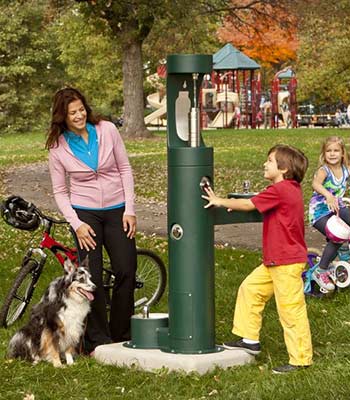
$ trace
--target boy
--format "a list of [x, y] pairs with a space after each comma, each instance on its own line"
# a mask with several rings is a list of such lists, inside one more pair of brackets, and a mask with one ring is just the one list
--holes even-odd
[[300, 183], [304, 176], [308, 166], [308, 160], [302, 152], [295, 148], [285, 145], [276, 145], [269, 150], [267, 160], [264, 164], [264, 177], [273, 183], [263, 191], [250, 199], [227, 199], [217, 197], [211, 188], [206, 189], [207, 195], [201, 196], [209, 202], [205, 207], [216, 206], [226, 207], [229, 211], [233, 210], [248, 211], [256, 209], [263, 214], [263, 263], [258, 267], [244, 280], [239, 289], [237, 297], [232, 332], [242, 338], [237, 341], [224, 343], [224, 347], [228, 349], [242, 349], [251, 354], [255, 355], [260, 353], [259, 335], [262, 322], [262, 313], [266, 303], [274, 295], [279, 316], [283, 329], [285, 342], [289, 356], [289, 364], [273, 368], [273, 373], [285, 373], [309, 366], [312, 362], [312, 350], [311, 337], [303, 289], [302, 273], [307, 259], [307, 251], [304, 238], [304, 207], [301, 187]]

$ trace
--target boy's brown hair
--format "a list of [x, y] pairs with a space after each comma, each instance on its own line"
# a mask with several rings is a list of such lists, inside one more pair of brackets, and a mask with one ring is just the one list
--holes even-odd
[[286, 168], [287, 172], [283, 174], [284, 179], [292, 179], [300, 183], [303, 179], [307, 170], [308, 166], [308, 160], [304, 153], [298, 149], [292, 146], [281, 144], [279, 144], [274, 146], [268, 151], [268, 155], [275, 152], [275, 157], [277, 164], [278, 169], [282, 170]]

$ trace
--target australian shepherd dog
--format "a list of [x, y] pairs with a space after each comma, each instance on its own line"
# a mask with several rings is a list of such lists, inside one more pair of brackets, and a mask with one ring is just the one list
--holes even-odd
[[65, 356], [66, 363], [70, 365], [74, 363], [73, 358], [84, 331], [86, 317], [90, 310], [90, 302], [94, 299], [93, 292], [96, 287], [90, 278], [87, 259], [77, 268], [67, 259], [64, 264], [65, 275], [52, 281], [39, 303], [32, 308], [29, 322], [12, 337], [9, 344], [8, 358], [20, 358], [35, 363], [44, 360], [51, 362], [56, 367], [62, 366], [61, 356]]

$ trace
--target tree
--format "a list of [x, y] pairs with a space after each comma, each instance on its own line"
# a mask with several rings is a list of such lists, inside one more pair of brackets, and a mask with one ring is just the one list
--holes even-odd
[[50, 87], [54, 86], [62, 75], [62, 65], [57, 60], [57, 55], [52, 44], [52, 35], [44, 34], [47, 21], [46, 2], [42, 0], [34, 1], [0, 1], [0, 53], [1, 57], [0, 74], [0, 129], [2, 133], [7, 131], [11, 132], [16, 131], [25, 132], [39, 126], [43, 120], [49, 109], [50, 99]]
[[[149, 136], [149, 133], [145, 126], [143, 118], [144, 113], [143, 90], [143, 75], [142, 44], [152, 28], [154, 20], [153, 8], [148, 1], [131, 1], [127, 0], [113, 1], [76, 0], [81, 3], [86, 3], [86, 7], [83, 9], [88, 16], [93, 16], [95, 21], [102, 20], [108, 24], [112, 35], [118, 42], [121, 48], [123, 83], [124, 111], [124, 134], [131, 136]], [[156, 1], [153, 6], [161, 5], [162, 1]]]
[[[228, 15], [224, 20], [223, 25], [218, 32], [220, 40], [224, 42], [230, 42], [251, 58], [259, 60], [261, 64], [267, 67], [274, 66], [279, 69], [285, 61], [289, 63], [296, 60], [296, 51], [298, 47], [297, 32], [297, 18], [291, 7], [288, 7], [288, 3], [282, 1], [277, 4], [258, 4], [256, 7], [239, 11], [234, 15]], [[247, 4], [250, 0], [240, 0], [240, 4]], [[239, 3], [235, 0], [231, 3]]]
[[[84, 3], [87, 15], [93, 16], [95, 21], [101, 19], [110, 27], [111, 33], [120, 45], [122, 62], [125, 121], [125, 134], [131, 136], [142, 136], [149, 135], [144, 123], [143, 114], [144, 106], [143, 97], [143, 69], [144, 65], [142, 53], [142, 45], [155, 26], [159, 23], [170, 30], [177, 25], [178, 34], [183, 27], [192, 25], [192, 29], [196, 29], [194, 23], [200, 18], [210, 18], [213, 22], [218, 24], [221, 18], [227, 13], [234, 15], [243, 10], [255, 9], [262, 4], [279, 4], [278, 0], [249, 0], [242, 5], [240, 1], [214, 0], [201, 1], [185, 0], [75, 0], [80, 3]], [[192, 50], [196, 52], [197, 48], [193, 46]]]
[[298, 64], [299, 96], [301, 100], [311, 100], [317, 104], [328, 103], [350, 102], [350, 60], [348, 56], [350, 52], [350, 4], [348, 0], [308, 0], [308, 6], [300, 16], [300, 49], [298, 53]]
[[92, 23], [88, 23], [75, 3], [73, 6], [64, 10], [54, 20], [50, 29], [56, 35], [57, 46], [59, 50], [59, 59], [65, 67], [65, 84], [80, 88], [94, 105], [94, 109], [106, 116], [114, 117], [122, 112], [123, 101], [122, 94], [122, 78], [120, 54], [118, 44], [111, 37], [109, 33], [109, 27], [99, 21]]

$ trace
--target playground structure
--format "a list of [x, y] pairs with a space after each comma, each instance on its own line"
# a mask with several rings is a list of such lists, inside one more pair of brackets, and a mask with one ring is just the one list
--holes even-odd
[[[260, 73], [255, 77], [255, 71], [261, 67], [254, 61], [236, 49], [230, 44], [226, 44], [223, 48], [213, 55], [213, 70], [204, 76], [203, 83], [199, 99], [201, 112], [201, 126], [204, 128], [250, 127], [254, 128], [257, 126], [256, 119], [259, 108], [261, 96], [261, 88]], [[145, 121], [146, 125], [166, 126], [166, 115], [165, 100], [158, 91], [148, 96], [147, 101], [149, 105], [154, 111], [145, 117]], [[164, 64], [158, 72], [160, 77], [165, 77]], [[150, 80], [156, 81], [153, 75]]]
[[[215, 344], [215, 298], [214, 225], [262, 221], [262, 216], [257, 211], [228, 213], [224, 208], [214, 207], [205, 210], [206, 201], [201, 197], [206, 187], [214, 185], [214, 153], [212, 147], [206, 147], [200, 130], [200, 90], [203, 77], [212, 70], [212, 55], [173, 55], [168, 57], [167, 94], [168, 199], [167, 204], [168, 228], [169, 278], [168, 314], [151, 313], [146, 308], [143, 314], [131, 317], [131, 341], [124, 343], [98, 346], [95, 351], [95, 357], [102, 362], [120, 365], [137, 365], [150, 370], [164, 367], [204, 373], [218, 366], [223, 368], [252, 361], [253, 357], [242, 350], [231, 351]], [[228, 195], [232, 197], [251, 197], [252, 193], [241, 193]]]
[[166, 97], [161, 97], [159, 93], [159, 91], [148, 96], [147, 97], [147, 101], [150, 106], [154, 109], [154, 111], [147, 115], [144, 119], [145, 124], [148, 125], [166, 126]]
[[271, 122], [270, 124], [271, 128], [277, 128], [281, 126], [288, 127], [297, 128], [297, 106], [296, 95], [297, 81], [295, 73], [291, 67], [287, 67], [276, 73], [272, 81], [271, 100]]
[[[213, 70], [211, 74], [211, 82], [212, 88], [206, 88], [205, 85], [209, 81], [204, 79], [204, 85], [202, 89], [202, 111], [203, 127], [220, 128], [235, 127], [256, 128], [256, 117], [259, 110], [261, 95], [261, 87], [260, 74], [255, 75], [255, 71], [260, 69], [260, 65], [235, 48], [231, 44], [227, 44], [213, 55]], [[213, 97], [212, 101], [209, 100], [208, 93]], [[212, 105], [215, 105], [215, 110], [211, 109]]]
[[[282, 127], [289, 128], [294, 128], [298, 127], [296, 94], [297, 82], [296, 75], [291, 67], [287, 67], [275, 74], [271, 85], [271, 98], [262, 103], [262, 93], [260, 73], [256, 72], [261, 68], [257, 63], [235, 48], [231, 44], [227, 44], [213, 55], [213, 63], [212, 70], [203, 76], [202, 84], [199, 90], [200, 124], [202, 128], [258, 128], [263, 124], [265, 128], [278, 128]], [[156, 73], [148, 78], [154, 81], [158, 91], [149, 95], [146, 100], [153, 111], [144, 118], [146, 125], [167, 126], [167, 118], [166, 97], [164, 93], [164, 87], [157, 80], [157, 76], [164, 79], [167, 73], [165, 64], [161, 64]]]

